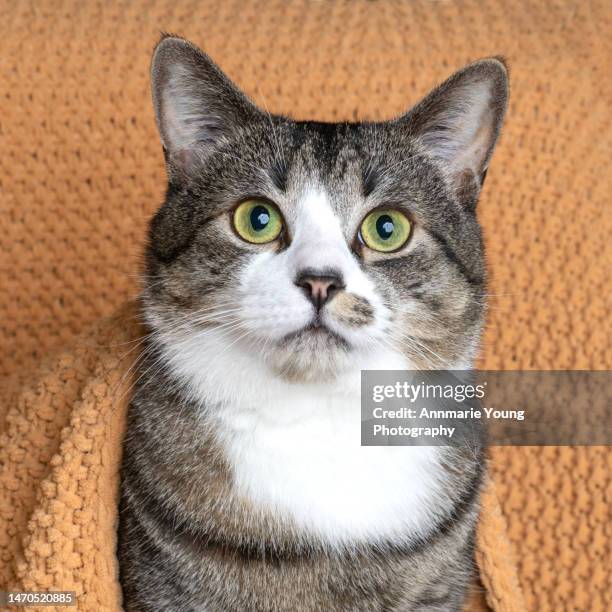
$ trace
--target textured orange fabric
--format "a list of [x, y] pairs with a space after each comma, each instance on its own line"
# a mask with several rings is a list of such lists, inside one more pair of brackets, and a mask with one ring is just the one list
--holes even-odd
[[[151, 109], [148, 79], [150, 53], [160, 30], [175, 31], [199, 44], [263, 107], [296, 116], [326, 119], [387, 118], [403, 111], [452, 71], [475, 58], [501, 53], [511, 66], [511, 102], [507, 120], [478, 208], [485, 231], [491, 275], [490, 313], [480, 365], [487, 368], [606, 369], [612, 365], [612, 346], [609, 323], [612, 216], [609, 209], [610, 109], [611, 6], [607, 0], [505, 1], [328, 1], [236, 0], [101, 2], [0, 0], [0, 343], [0, 402], [25, 408], [21, 388], [31, 399], [36, 392], [29, 373], [41, 357], [69, 342], [137, 291], [137, 278], [147, 219], [164, 197], [163, 161]], [[504, 448], [491, 451], [493, 479], [516, 559], [528, 610], [607, 610], [612, 607], [608, 571], [612, 561], [609, 509], [612, 457], [604, 448]], [[69, 421], [73, 395], [89, 382], [98, 358], [92, 352], [90, 366], [74, 361], [73, 372], [49, 370], [49, 390], [36, 418], [49, 440]], [[57, 449], [51, 444], [23, 474], [41, 476]]]
[[0, 590], [71, 590], [76, 592], [78, 609], [94, 612], [120, 610], [120, 597], [115, 550], [120, 456], [130, 378], [130, 358], [135, 354], [133, 340], [139, 337], [133, 308], [128, 306], [116, 318], [103, 322], [76, 349], [65, 351], [42, 366], [37, 382], [24, 392], [8, 411], [5, 430], [0, 441]]
[[[72, 350], [66, 350], [43, 366], [36, 383], [22, 392], [17, 403], [8, 409], [6, 430], [0, 438], [0, 498], [4, 501], [0, 507], [0, 590], [73, 590], [77, 594], [78, 610], [119, 612], [121, 599], [115, 550], [121, 442], [134, 361], [142, 334], [134, 304], [128, 304], [114, 317], [100, 324]], [[483, 591], [495, 611], [521, 612], [524, 608], [505, 523], [491, 482], [484, 496], [478, 535], [477, 558]], [[467, 610], [487, 610], [477, 587]]]

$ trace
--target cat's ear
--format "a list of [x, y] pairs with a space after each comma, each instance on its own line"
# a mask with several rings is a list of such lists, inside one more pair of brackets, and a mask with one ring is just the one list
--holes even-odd
[[459, 200], [467, 207], [475, 206], [504, 117], [508, 98], [508, 72], [504, 61], [495, 57], [474, 62], [456, 73], [433, 91], [400, 120], [408, 127], [411, 136], [416, 136], [431, 156], [437, 160], [444, 169]]
[[157, 123], [170, 172], [187, 173], [195, 161], [203, 158], [232, 131], [259, 112], [255, 107], [206, 54], [184, 39], [173, 36], [164, 36], [155, 49], [152, 60], [151, 69], [152, 94]]

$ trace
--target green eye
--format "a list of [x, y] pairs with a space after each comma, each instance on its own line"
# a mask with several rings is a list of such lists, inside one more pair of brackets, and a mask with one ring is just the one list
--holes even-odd
[[241, 238], [250, 243], [261, 244], [270, 242], [274, 240], [280, 235], [283, 225], [280, 213], [274, 205], [261, 200], [248, 200], [241, 203], [235, 210], [233, 218], [233, 223], [235, 230]]
[[364, 244], [371, 249], [383, 252], [389, 252], [396, 251], [404, 245], [410, 236], [411, 224], [409, 220], [403, 213], [396, 210], [376, 210], [367, 215], [362, 224], [360, 230], [360, 236]]

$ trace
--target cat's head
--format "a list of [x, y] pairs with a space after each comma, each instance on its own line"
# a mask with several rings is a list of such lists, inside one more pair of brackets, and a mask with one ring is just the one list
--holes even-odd
[[256, 361], [278, 376], [295, 381], [329, 379], [350, 368], [369, 367], [468, 368], [477, 348], [484, 315], [485, 270], [483, 244], [474, 209], [506, 109], [508, 88], [506, 67], [498, 58], [475, 62], [454, 75], [406, 114], [392, 121], [373, 123], [323, 123], [295, 121], [259, 110], [202, 51], [180, 38], [166, 37], [157, 45], [152, 62], [153, 100], [170, 178], [166, 201], [151, 223], [143, 299], [146, 319], [170, 357], [195, 360], [201, 368], [227, 351]]

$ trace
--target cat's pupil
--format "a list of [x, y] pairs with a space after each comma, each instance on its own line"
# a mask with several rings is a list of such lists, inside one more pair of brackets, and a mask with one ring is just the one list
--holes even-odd
[[392, 218], [388, 215], [381, 215], [376, 222], [376, 228], [378, 233], [381, 238], [385, 240], [391, 237], [393, 233], [394, 229], [394, 224]]
[[250, 215], [250, 219], [252, 227], [256, 231], [260, 231], [264, 229], [268, 224], [270, 220], [270, 216], [269, 212], [266, 207], [262, 206], [255, 206]]

